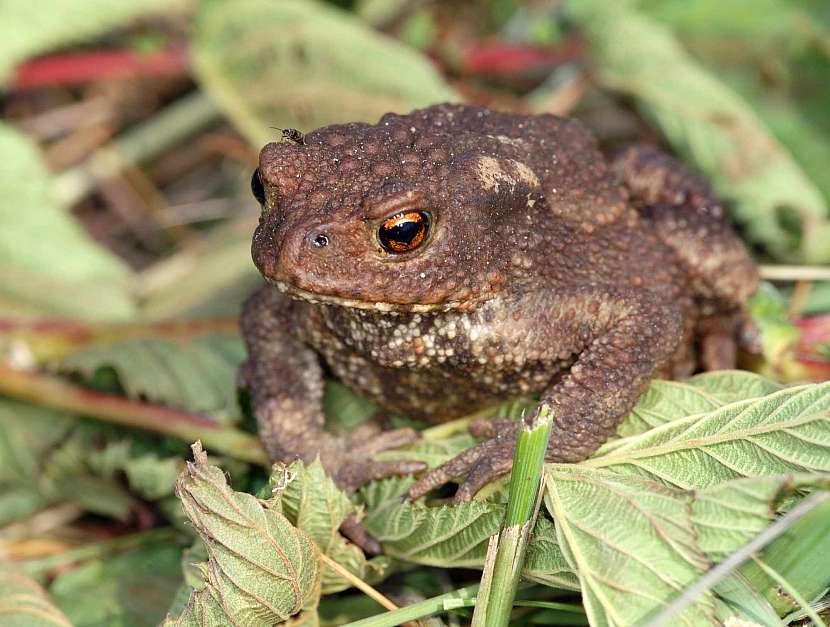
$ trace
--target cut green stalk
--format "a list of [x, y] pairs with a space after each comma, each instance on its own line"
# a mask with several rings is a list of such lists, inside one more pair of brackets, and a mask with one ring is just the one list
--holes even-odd
[[403, 623], [424, 618], [456, 608], [469, 606], [475, 599], [476, 594], [479, 588], [479, 584], [475, 584], [392, 611], [346, 624], [344, 627], [394, 627]]
[[483, 573], [481, 587], [472, 621], [473, 627], [500, 627], [508, 625], [530, 535], [534, 525], [541, 500], [542, 472], [552, 424], [552, 417], [549, 405], [542, 405], [530, 426], [523, 422], [518, 434], [510, 483], [509, 498], [501, 532], [491, 540]]

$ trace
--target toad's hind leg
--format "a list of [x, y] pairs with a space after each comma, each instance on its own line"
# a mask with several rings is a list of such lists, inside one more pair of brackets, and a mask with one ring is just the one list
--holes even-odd
[[660, 239], [671, 248], [689, 276], [696, 301], [702, 315], [696, 330], [701, 366], [705, 370], [734, 367], [736, 343], [751, 351], [757, 351], [757, 333], [746, 309], [747, 300], [756, 291], [759, 280], [757, 268], [743, 243], [725, 219], [721, 204], [704, 180], [690, 172], [683, 164], [650, 146], [632, 146], [621, 152], [613, 162], [613, 170], [630, 192], [632, 201], [652, 225]]
[[619, 154], [613, 162], [614, 171], [628, 189], [635, 204], [654, 226], [658, 235], [674, 252], [690, 276], [696, 297], [714, 309], [724, 310], [743, 309], [748, 298], [757, 288], [759, 279], [756, 267], [741, 239], [736, 235], [724, 217], [721, 204], [704, 180], [691, 173], [683, 164], [650, 146], [631, 146]]

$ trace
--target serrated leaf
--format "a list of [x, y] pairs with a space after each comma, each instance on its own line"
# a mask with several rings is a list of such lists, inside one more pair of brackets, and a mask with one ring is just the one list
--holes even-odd
[[796, 386], [764, 396], [731, 403], [715, 410], [678, 419], [642, 434], [622, 439], [599, 451], [596, 456], [579, 464], [586, 467], [605, 468], [621, 474], [637, 474], [683, 488], [705, 488], [737, 477], [770, 476], [796, 472], [830, 472], [830, 382], [821, 384]]
[[165, 610], [170, 604], [182, 579], [180, 564], [181, 548], [169, 542], [146, 544], [122, 554], [88, 562], [59, 574], [49, 588], [57, 606], [63, 610], [76, 627], [154, 627], [164, 618]]
[[[830, 248], [825, 245], [830, 232], [830, 210], [818, 190], [788, 152], [768, 131], [758, 117], [741, 97], [701, 67], [679, 44], [668, 29], [626, 3], [585, 0], [568, 5], [572, 17], [581, 25], [588, 40], [600, 83], [634, 98], [645, 115], [660, 127], [674, 148], [691, 161], [710, 178], [718, 192], [733, 202], [734, 216], [744, 224], [747, 235], [780, 258], [816, 263], [830, 262]], [[787, 225], [794, 219], [797, 223], [793, 229]]]
[[522, 575], [525, 579], [560, 589], [579, 590], [580, 586], [578, 577], [566, 559], [558, 542], [554, 523], [543, 517], [538, 517], [532, 536], [528, 546]]
[[[367, 515], [363, 522], [369, 532], [381, 542], [386, 555], [408, 562], [443, 567], [462, 567], [479, 568], [483, 566], [490, 536], [498, 532], [504, 513], [504, 504], [475, 501], [451, 506], [427, 507], [402, 501], [414, 478], [398, 477], [369, 483], [358, 491], [358, 500], [366, 507]], [[552, 523], [544, 518], [538, 518], [528, 549], [524, 577], [546, 585], [568, 589], [578, 589], [578, 584], [557, 543]]]
[[[696, 580], [709, 567], [709, 562], [697, 546], [690, 516], [691, 495], [641, 477], [615, 475], [606, 471], [584, 469], [574, 465], [557, 464], [546, 467], [545, 499], [548, 509], [555, 520], [558, 542], [569, 565], [578, 575], [584, 603], [591, 625], [617, 626], [638, 624], [668, 600]], [[676, 624], [687, 625], [710, 624], [713, 616], [713, 602], [710, 593], [703, 596], [675, 617]]]
[[736, 370], [702, 374], [683, 381], [668, 381], [658, 380], [652, 381], [646, 393], [641, 396], [631, 413], [618, 428], [617, 433], [620, 437], [626, 437], [642, 433], [681, 417], [713, 410], [733, 401], [754, 398], [779, 390], [783, 387], [754, 373]]
[[25, 136], [5, 125], [0, 125], [0, 158], [5, 165], [0, 170], [0, 197], [4, 198], [0, 211], [0, 271], [4, 279], [0, 284], [0, 302], [18, 309], [99, 319], [124, 319], [134, 314], [135, 308], [128, 284], [131, 273], [123, 262], [93, 241], [71, 217], [54, 195], [53, 176], [47, 169], [35, 144]]
[[809, 487], [826, 487], [830, 481], [830, 474], [824, 475], [787, 475], [772, 477], [758, 477], [735, 479], [695, 492], [691, 513], [692, 520], [697, 533], [699, 546], [712, 560], [719, 561], [750, 540], [763, 530], [773, 518], [778, 503], [784, 496], [797, 490]]
[[386, 555], [409, 562], [442, 567], [482, 567], [490, 536], [498, 531], [504, 512], [504, 506], [475, 501], [449, 506], [430, 507], [397, 500], [397, 504], [391, 499], [382, 506], [368, 512], [363, 522], [369, 532], [381, 542]]
[[[346, 541], [339, 532], [339, 528], [346, 516], [356, 511], [347, 494], [336, 486], [334, 482], [326, 473], [318, 458], [308, 466], [299, 461], [287, 467], [275, 466], [269, 484], [276, 502], [283, 513], [293, 525], [306, 532], [322, 552], [361, 579], [367, 579], [367, 560], [359, 547]], [[322, 594], [329, 594], [350, 588], [352, 584], [325, 568], [322, 575]]]
[[307, 130], [337, 122], [374, 121], [388, 111], [406, 112], [417, 107], [458, 98], [421, 54], [374, 31], [347, 12], [312, 0], [243, 0], [232, 3], [203, 2], [197, 18], [193, 57], [198, 79], [226, 111], [232, 120], [255, 146], [276, 138], [270, 127], [295, 127]]
[[72, 354], [59, 362], [58, 367], [65, 372], [78, 372], [90, 381], [99, 373], [108, 369], [114, 371], [121, 386], [129, 398], [147, 399], [195, 412], [209, 414], [223, 424], [232, 424], [240, 418], [236, 386], [236, 374], [245, 354], [241, 339], [236, 335], [210, 334], [173, 340], [161, 338], [130, 339], [109, 345], [94, 346]]
[[44, 590], [34, 581], [19, 571], [11, 564], [5, 561], [0, 561], [0, 624], [9, 627], [73, 627], [68, 619], [52, 602]]
[[222, 471], [207, 463], [207, 457], [198, 442], [193, 446], [194, 458], [177, 482], [176, 489], [184, 510], [206, 545], [210, 560], [201, 567], [205, 587], [192, 594], [187, 607], [180, 617], [165, 622], [172, 625], [237, 624], [270, 626], [301, 614], [313, 613], [320, 596], [319, 552], [315, 544], [305, 532], [292, 526], [285, 516], [253, 496], [231, 490]]

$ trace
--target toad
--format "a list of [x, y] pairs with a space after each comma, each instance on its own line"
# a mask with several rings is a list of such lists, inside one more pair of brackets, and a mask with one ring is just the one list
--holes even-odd
[[[356, 123], [329, 126], [306, 134], [303, 142], [273, 142], [263, 147], [251, 187], [263, 210], [252, 243], [253, 260], [267, 282], [244, 306], [242, 326], [249, 357], [243, 370], [264, 445], [272, 461], [313, 460], [317, 455], [339, 485], [351, 489], [373, 479], [425, 470], [417, 461], [373, 461], [376, 452], [413, 443], [418, 434], [409, 428], [382, 432], [372, 421], [341, 438], [325, 432], [322, 401], [324, 372], [388, 410], [440, 423], [507, 399], [536, 395], [551, 408], [554, 422], [546, 458], [551, 461], [576, 462], [589, 456], [612, 434], [654, 377], [682, 377], [698, 369], [733, 367], [736, 347], [753, 339], [745, 302], [758, 286], [758, 272], [746, 249], [725, 221], [722, 207], [705, 183], [673, 159], [650, 147], [631, 147], [606, 160], [591, 133], [577, 120], [545, 115], [514, 115], [472, 106], [442, 104], [403, 115], [387, 114], [375, 125]], [[492, 479], [511, 470], [517, 423], [497, 420], [473, 425], [483, 442], [420, 477], [408, 493], [414, 499], [447, 482], [462, 478], [454, 499], [467, 500]]]

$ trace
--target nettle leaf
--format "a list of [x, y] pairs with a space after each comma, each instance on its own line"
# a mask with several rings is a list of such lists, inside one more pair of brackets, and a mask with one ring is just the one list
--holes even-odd
[[[273, 470], [269, 486], [275, 500], [275, 504], [293, 525], [306, 532], [322, 552], [363, 580], [369, 579], [370, 566], [360, 548], [346, 541], [338, 530], [345, 517], [354, 512], [355, 508], [347, 494], [336, 486], [334, 481], [326, 474], [321, 462], [317, 459], [307, 467], [300, 460], [287, 467], [277, 465]], [[322, 594], [331, 594], [351, 587], [351, 583], [327, 569], [322, 573]]]
[[827, 488], [830, 483], [830, 474], [816, 475], [797, 474], [771, 477], [757, 477], [737, 479], [694, 492], [691, 515], [697, 535], [697, 543], [711, 560], [720, 561], [762, 531], [771, 521], [782, 498], [800, 489], [811, 488]]
[[537, 520], [532, 536], [527, 548], [523, 573], [523, 578], [548, 586], [563, 589], [580, 590], [579, 578], [567, 560], [557, 539], [555, 524], [546, 518], [540, 516]]
[[199, 81], [226, 111], [232, 120], [255, 146], [276, 138], [272, 127], [297, 127], [308, 130], [332, 123], [375, 120], [388, 111], [405, 112], [417, 107], [458, 98], [423, 55], [399, 42], [374, 31], [351, 14], [312, 0], [243, 0], [232, 3], [202, 2], [197, 17], [193, 55], [194, 65]]
[[[399, 497], [381, 501], [377, 508], [367, 508], [367, 516], [362, 522], [370, 533], [381, 542], [386, 555], [409, 562], [442, 567], [479, 567], [483, 565], [489, 539], [492, 534], [498, 531], [504, 512], [504, 506], [483, 502], [473, 501], [452, 506], [429, 507], [404, 501]], [[399, 479], [377, 483], [398, 486]]]
[[[625, 625], [638, 624], [653, 611], [696, 580], [711, 565], [695, 542], [695, 531], [689, 514], [692, 498], [690, 494], [641, 477], [617, 475], [611, 472], [557, 464], [546, 466], [545, 502], [555, 520], [558, 543], [569, 565], [578, 575], [584, 603], [591, 625]], [[677, 625], [711, 624], [714, 608], [711, 594], [705, 594], [676, 617]]]
[[702, 488], [740, 477], [770, 476], [796, 472], [830, 472], [830, 382], [821, 384], [794, 386], [767, 395], [731, 403], [711, 411], [680, 418], [638, 435], [623, 439], [601, 449], [596, 456], [579, 464], [584, 467], [605, 468], [620, 474], [637, 474], [683, 488]]
[[646, 393], [641, 396], [631, 413], [620, 426], [617, 433], [621, 438], [642, 433], [678, 418], [713, 410], [731, 402], [762, 396], [780, 390], [782, 386], [752, 372], [735, 370], [700, 374], [683, 381], [670, 381], [658, 380], [652, 381]]
[[304, 613], [314, 614], [320, 594], [319, 550], [307, 533], [294, 527], [283, 514], [252, 495], [231, 490], [222, 471], [208, 464], [206, 454], [198, 442], [193, 445], [194, 461], [189, 463], [177, 482], [176, 489], [186, 515], [190, 519], [206, 546], [209, 558], [201, 567], [205, 587], [192, 593], [190, 601], [180, 617], [165, 622], [170, 625], [237, 624], [270, 626]]
[[[381, 542], [386, 555], [407, 562], [448, 568], [455, 567], [482, 568], [490, 536], [498, 532], [504, 513], [504, 505], [488, 502], [474, 501], [451, 506], [429, 507], [403, 501], [404, 496], [414, 479], [410, 477], [399, 477], [369, 483], [358, 491], [357, 499], [366, 509], [367, 515], [363, 522], [369, 532]], [[537, 521], [528, 549], [524, 575], [527, 579], [555, 587], [570, 589], [579, 589], [574, 572], [564, 558], [557, 542], [552, 522], [541, 517]]]
[[107, 371], [114, 372], [120, 385], [129, 398], [138, 398], [161, 402], [167, 405], [199, 413], [207, 413], [225, 425], [236, 421], [241, 417], [237, 400], [236, 377], [237, 371], [245, 356], [244, 346], [239, 336], [216, 333], [173, 340], [160, 338], [135, 338], [107, 345], [92, 346], [70, 355], [57, 364], [60, 371], [80, 373], [89, 381]]
[[12, 627], [72, 627], [72, 624], [62, 612], [55, 607], [44, 590], [34, 581], [18, 570], [12, 564], [0, 560], [0, 624]]

